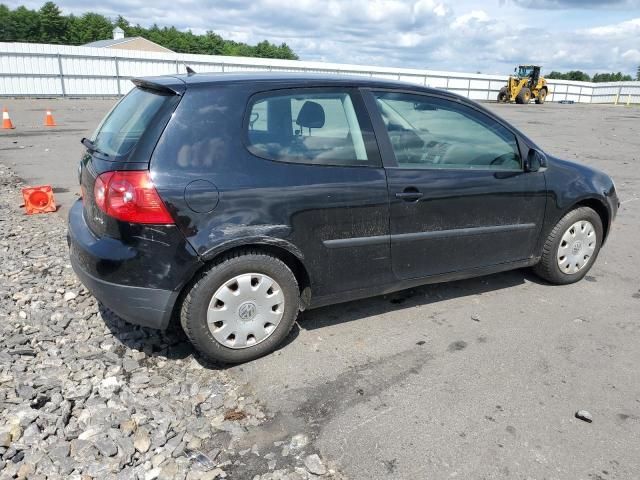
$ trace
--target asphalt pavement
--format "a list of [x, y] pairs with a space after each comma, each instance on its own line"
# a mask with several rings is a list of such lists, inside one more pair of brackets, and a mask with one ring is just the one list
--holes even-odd
[[[274, 417], [257, 433], [266, 442], [297, 431], [310, 434], [325, 457], [335, 460], [351, 479], [578, 479], [591, 480], [640, 478], [640, 259], [640, 108], [606, 105], [486, 105], [516, 125], [552, 154], [599, 168], [614, 177], [622, 204], [608, 242], [588, 276], [577, 284], [559, 287], [545, 284], [526, 269], [452, 283], [427, 286], [383, 296], [304, 312], [285, 346], [271, 355], [228, 371], [258, 397]], [[90, 133], [115, 100], [7, 100], [1, 102], [8, 107], [17, 130], [0, 131], [0, 160], [31, 184], [53, 183], [62, 216], [78, 193], [76, 167], [82, 148], [80, 138]], [[45, 108], [52, 108], [58, 127], [42, 127]], [[594, 422], [587, 423], [573, 416], [580, 408], [590, 411]]]

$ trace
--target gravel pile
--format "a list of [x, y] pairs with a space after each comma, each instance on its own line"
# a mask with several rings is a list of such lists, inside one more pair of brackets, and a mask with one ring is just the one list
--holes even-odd
[[0, 412], [0, 480], [12, 478], [27, 479], [59, 478], [72, 479], [204, 479], [229, 478], [270, 480], [279, 479], [341, 478], [314, 452], [306, 435], [298, 433], [260, 447], [243, 448], [251, 434], [270, 421], [253, 395], [242, 391], [223, 370], [201, 364], [180, 331], [160, 332], [130, 325], [100, 307], [76, 279], [68, 262], [65, 220], [56, 214], [25, 216], [20, 206], [20, 182], [7, 167], [0, 165]]

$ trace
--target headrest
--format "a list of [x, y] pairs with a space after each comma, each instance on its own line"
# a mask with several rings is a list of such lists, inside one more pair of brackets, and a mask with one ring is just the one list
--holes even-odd
[[325, 123], [325, 113], [323, 107], [318, 103], [311, 101], [305, 101], [297, 117], [296, 122], [299, 126], [306, 128], [322, 128]]

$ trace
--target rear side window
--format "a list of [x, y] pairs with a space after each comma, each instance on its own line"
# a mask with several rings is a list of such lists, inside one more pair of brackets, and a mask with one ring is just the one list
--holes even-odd
[[249, 105], [247, 127], [248, 148], [254, 154], [271, 160], [300, 163], [328, 165], [363, 166], [372, 164], [371, 157], [367, 145], [372, 139], [362, 126], [351, 94], [347, 92], [328, 92], [323, 90], [315, 92], [303, 91], [299, 93], [279, 91], [261, 95]]
[[92, 140], [97, 150], [112, 157], [119, 157], [128, 155], [139, 140], [154, 118], [171, 96], [154, 91], [135, 88], [124, 97], [106, 116], [93, 135]]

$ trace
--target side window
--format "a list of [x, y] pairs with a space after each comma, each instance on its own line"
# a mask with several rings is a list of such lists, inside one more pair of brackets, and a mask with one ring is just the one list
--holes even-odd
[[247, 127], [248, 131], [248, 148], [254, 154], [271, 160], [300, 163], [326, 165], [365, 166], [371, 164], [366, 145], [366, 137], [361, 128], [351, 95], [345, 92], [329, 92], [325, 90], [314, 92], [306, 90], [299, 93], [280, 91], [262, 95], [249, 106]]
[[377, 105], [385, 123], [398, 164], [399, 168], [513, 170], [521, 170], [521, 160], [515, 136], [507, 129], [489, 117], [469, 107], [451, 101], [426, 96], [387, 92], [376, 92], [375, 96]]

